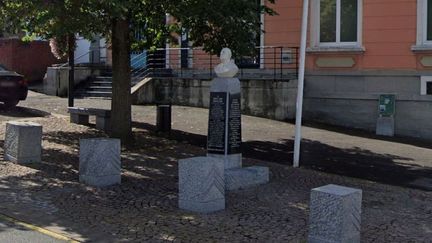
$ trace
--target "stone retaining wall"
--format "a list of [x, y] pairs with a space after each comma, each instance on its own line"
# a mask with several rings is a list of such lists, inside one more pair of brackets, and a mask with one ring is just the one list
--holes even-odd
[[[60, 97], [67, 96], [69, 79], [69, 67], [48, 67], [46, 77], [44, 80], [44, 93], [49, 95], [62, 96]], [[99, 75], [100, 71], [97, 69], [89, 67], [75, 67], [74, 75], [75, 81], [75, 85], [79, 84], [80, 82], [88, 80], [90, 77]]]
[[[286, 81], [260, 80], [241, 80], [242, 90], [242, 108], [243, 114], [251, 115], [278, 120], [290, 120], [295, 118], [295, 109], [297, 86], [297, 80]], [[157, 99], [156, 95], [158, 87], [172, 87], [172, 104], [177, 105], [199, 107], [209, 107], [209, 96], [210, 80], [160, 78], [161, 79], [154, 79], [137, 89], [133, 93], [133, 98], [134, 104], [154, 104]]]
[[353, 128], [357, 128], [375, 132], [378, 115], [378, 102], [380, 94], [396, 94], [395, 128], [395, 135], [421, 138], [423, 139], [432, 140], [432, 95], [420, 95], [421, 85], [420, 78], [422, 74], [415, 71], [396, 72], [392, 71], [382, 72], [339, 73], [308, 73], [306, 81], [304, 107], [304, 119], [307, 120]]

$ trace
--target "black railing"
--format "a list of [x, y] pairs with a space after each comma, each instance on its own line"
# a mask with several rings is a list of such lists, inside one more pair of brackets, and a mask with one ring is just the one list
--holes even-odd
[[[133, 82], [135, 83], [147, 77], [173, 77], [203, 79], [210, 79], [216, 77], [213, 68], [221, 62], [217, 56], [208, 54], [200, 48], [171, 48], [167, 49], [159, 49], [155, 51], [149, 51], [144, 55], [140, 55], [132, 59], [132, 63], [146, 63], [136, 68], [132, 71]], [[286, 81], [298, 78], [298, 67], [299, 47], [271, 47], [260, 47], [256, 48], [255, 54], [251, 56], [239, 58], [235, 60], [239, 70], [237, 77], [241, 79], [271, 79], [277, 81]]]

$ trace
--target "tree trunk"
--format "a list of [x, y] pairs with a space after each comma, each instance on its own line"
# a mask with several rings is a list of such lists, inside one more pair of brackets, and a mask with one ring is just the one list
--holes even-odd
[[68, 54], [69, 66], [68, 95], [68, 106], [73, 108], [74, 104], [74, 87], [75, 83], [74, 83], [75, 57], [75, 38], [74, 34], [70, 34], [68, 37]]
[[112, 21], [112, 57], [113, 73], [112, 88], [111, 119], [111, 137], [122, 139], [122, 143], [130, 143], [132, 139], [131, 104], [131, 78], [130, 55], [130, 31], [129, 20], [117, 18]]

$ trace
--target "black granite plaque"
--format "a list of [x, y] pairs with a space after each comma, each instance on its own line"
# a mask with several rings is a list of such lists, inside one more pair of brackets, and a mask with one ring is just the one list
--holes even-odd
[[225, 154], [225, 149], [226, 127], [227, 105], [227, 93], [223, 92], [210, 92], [210, 98], [209, 121], [208, 130], [207, 147], [208, 153], [215, 154]]
[[229, 121], [228, 128], [228, 154], [236, 154], [241, 153], [241, 98], [240, 93], [236, 94], [231, 94], [229, 98], [229, 113], [228, 123]]

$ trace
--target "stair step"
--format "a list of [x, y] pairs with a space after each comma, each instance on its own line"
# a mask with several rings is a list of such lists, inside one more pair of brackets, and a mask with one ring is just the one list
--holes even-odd
[[102, 81], [112, 81], [112, 76], [99, 76], [95, 77], [95, 80]]
[[106, 86], [91, 86], [87, 88], [87, 91], [94, 91], [109, 92], [111, 93], [112, 91], [112, 87]]
[[106, 90], [110, 90], [113, 88], [110, 86], [105, 86], [93, 85], [89, 85], [91, 86], [86, 87], [91, 89], [94, 88], [98, 88]]
[[108, 87], [112, 86], [112, 82], [95, 81], [94, 81], [88, 84], [91, 86], [101, 86]]
[[76, 96], [81, 97], [106, 97], [108, 98], [112, 97], [112, 93], [111, 92], [95, 91], [86, 91], [84, 92], [80, 92], [76, 94]]

